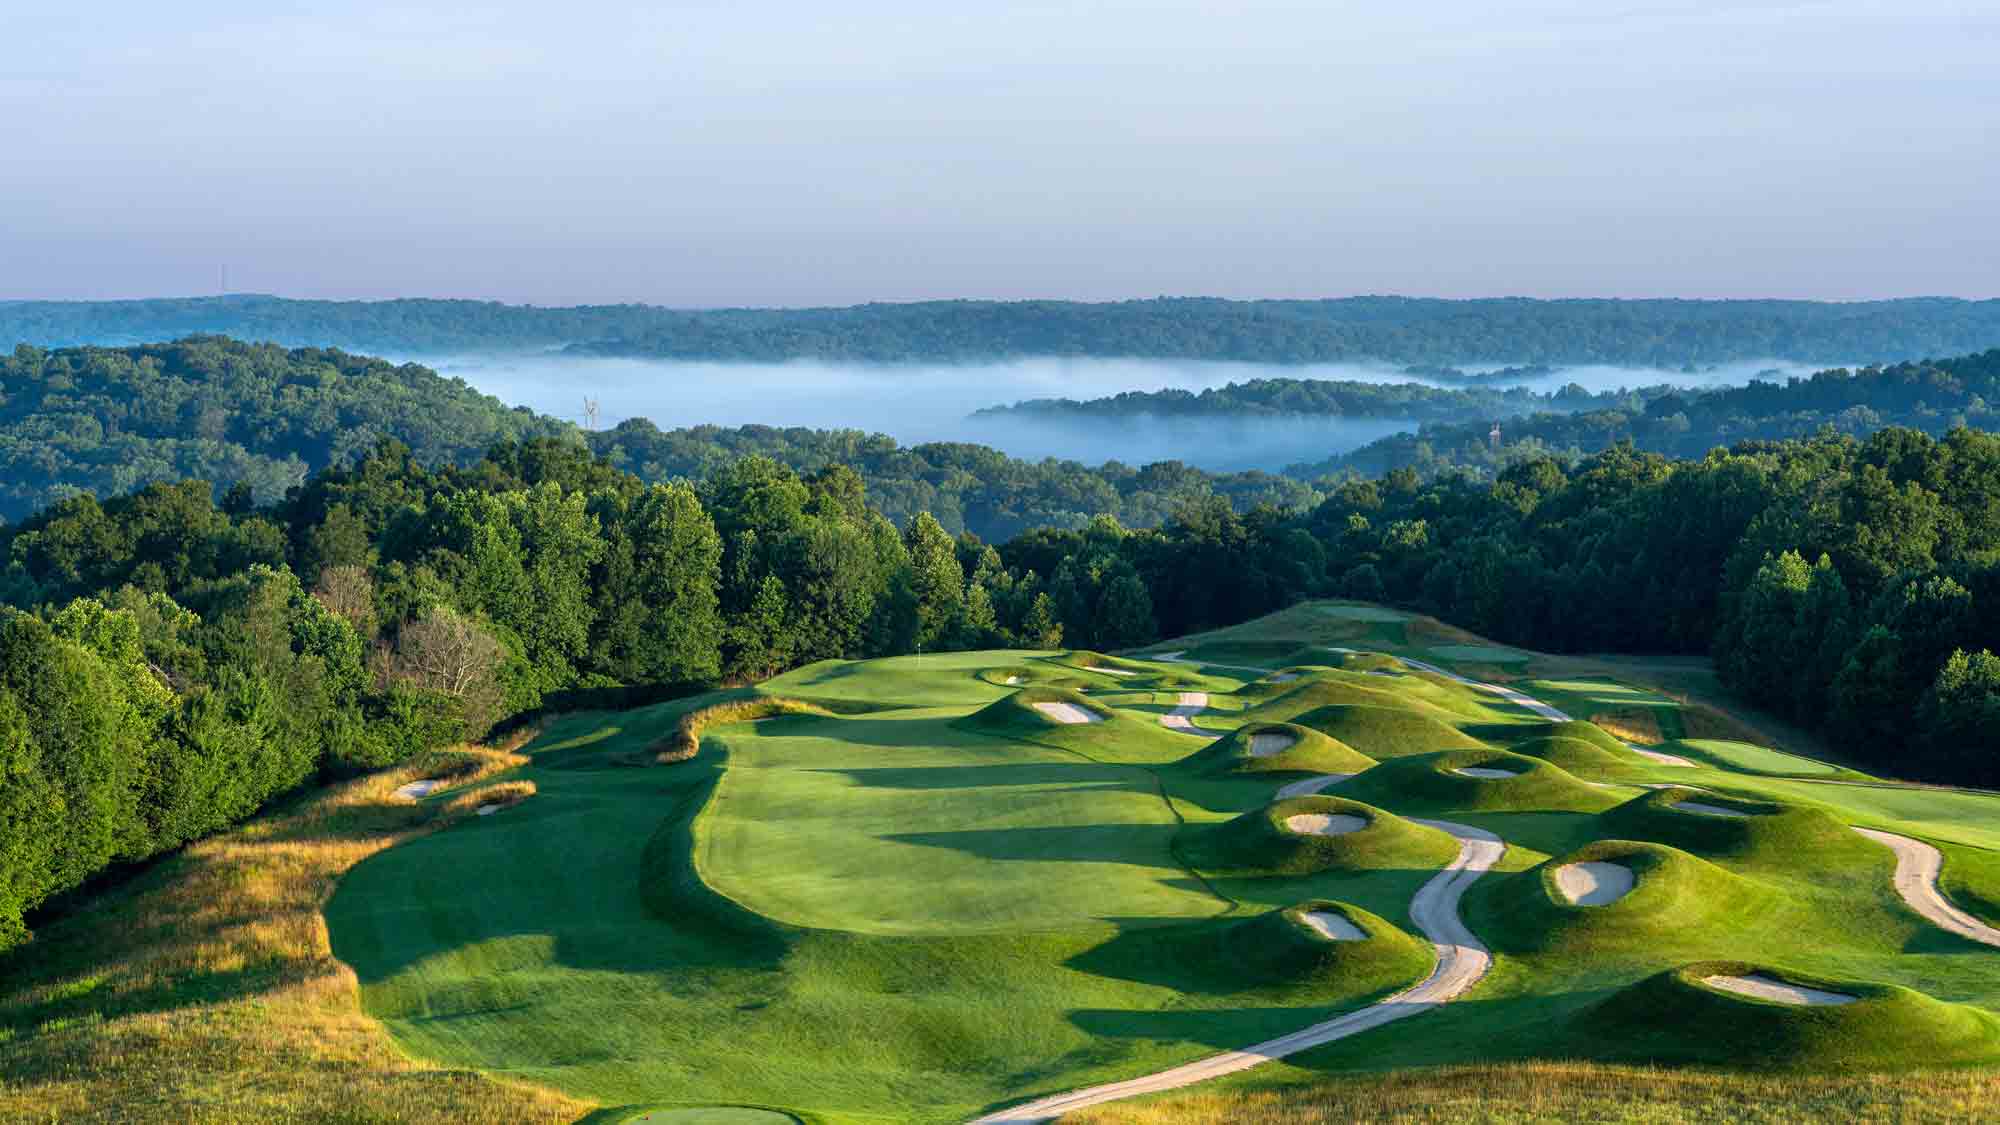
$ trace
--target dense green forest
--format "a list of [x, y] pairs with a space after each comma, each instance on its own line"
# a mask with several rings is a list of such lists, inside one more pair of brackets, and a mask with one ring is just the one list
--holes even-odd
[[1436, 365], [1501, 361], [1526, 364], [1605, 363], [1663, 366], [1768, 359], [1827, 364], [1895, 361], [2000, 347], [2000, 302], [1932, 298], [1842, 303], [1787, 301], [1436, 299], [1373, 296], [1325, 300], [1232, 301], [1208, 298], [1167, 298], [1109, 303], [948, 301], [829, 308], [676, 310], [640, 305], [552, 308], [441, 300], [358, 302], [296, 301], [262, 295], [120, 302], [0, 302], [0, 345], [125, 344], [200, 334], [409, 354], [571, 347], [587, 354], [683, 359], [772, 361], [802, 358], [888, 363], [962, 361], [1031, 356], [1151, 357], [1291, 364], [1367, 360]]
[[1491, 443], [1488, 422], [1425, 424], [1415, 433], [1395, 435], [1319, 463], [1290, 467], [1286, 473], [1310, 480], [1346, 471], [1375, 475], [1405, 466], [1427, 475], [1454, 468], [1488, 472], [1526, 458], [1553, 455], [1575, 458], [1627, 440], [1646, 450], [1687, 457], [1746, 440], [1801, 437], [1827, 431], [1861, 437], [1887, 426], [1905, 426], [1938, 435], [1955, 426], [2000, 429], [2000, 348], [1966, 356], [1852, 370], [1835, 368], [1806, 377], [1695, 392], [1650, 390], [1621, 403], [1597, 405], [1512, 419], [1504, 423], [1502, 443]]
[[355, 460], [384, 438], [399, 440], [427, 461], [470, 462], [495, 442], [565, 432], [567, 424], [516, 409], [424, 368], [318, 349], [287, 350], [217, 338], [193, 338], [169, 344], [47, 350], [22, 344], [0, 359], [0, 519], [17, 519], [77, 490], [112, 497], [151, 482], [199, 478], [275, 500], [319, 468]]
[[855, 469], [866, 483], [872, 503], [901, 526], [921, 511], [930, 513], [951, 532], [970, 531], [988, 541], [999, 541], [1036, 527], [1083, 527], [1098, 515], [1108, 515], [1131, 527], [1152, 527], [1189, 501], [1219, 495], [1240, 512], [1262, 505], [1291, 509], [1317, 502], [1321, 493], [1301, 479], [1261, 472], [1211, 473], [1172, 460], [1137, 468], [1113, 461], [1094, 468], [1071, 461], [1023, 461], [985, 446], [963, 443], [925, 443], [904, 448], [886, 436], [858, 431], [749, 426], [734, 428], [704, 426], [664, 431], [639, 418], [588, 436], [590, 448], [648, 480], [701, 477], [743, 455], [763, 454], [808, 474], [837, 463]]
[[1114, 422], [1141, 418], [1260, 418], [1299, 417], [1408, 419], [1415, 423], [1490, 424], [1492, 419], [1547, 412], [1642, 410], [1650, 400], [1678, 393], [1668, 385], [1593, 393], [1575, 383], [1550, 393], [1522, 387], [1441, 388], [1414, 382], [1388, 383], [1341, 380], [1261, 378], [1195, 392], [1177, 388], [1154, 391], [1133, 391], [1091, 400], [1036, 399], [978, 410], [972, 418]]
[[1173, 506], [1194, 497], [1220, 493], [1244, 510], [1261, 502], [1296, 507], [1318, 496], [1302, 481], [1263, 473], [1212, 475], [1171, 462], [1146, 468], [1022, 462], [983, 446], [939, 443], [903, 448], [889, 438], [852, 431], [702, 427], [666, 432], [641, 419], [589, 435], [568, 423], [514, 408], [427, 369], [318, 349], [292, 350], [211, 337], [119, 348], [18, 349], [0, 361], [0, 519], [17, 519], [79, 490], [107, 498], [155, 481], [208, 480], [224, 491], [241, 485], [254, 501], [271, 502], [320, 468], [351, 463], [384, 437], [400, 441], [425, 463], [468, 465], [495, 442], [565, 434], [651, 481], [698, 478], [748, 453], [765, 453], [807, 473], [840, 462], [861, 471], [880, 508], [901, 524], [920, 511], [932, 511], [953, 532], [969, 529], [990, 540], [1033, 526], [1080, 526], [1097, 514], [1110, 514], [1135, 527], [1157, 524]]
[[1549, 649], [1713, 652], [1725, 681], [1747, 696], [1822, 729], [1861, 762], [1900, 775], [2000, 785], [2000, 561], [2000, 436], [1959, 428], [1940, 439], [1899, 427], [1870, 436], [1751, 443], [1686, 461], [1618, 446], [1569, 465], [1547, 457], [1513, 464], [1490, 483], [1453, 475], [1426, 482], [1410, 469], [1344, 484], [1315, 506], [1237, 511], [1223, 496], [1188, 496], [1157, 529], [1129, 529], [1105, 515], [1080, 528], [1034, 530], [993, 547], [918, 513], [901, 531], [872, 506], [862, 475], [839, 463], [805, 475], [762, 455], [718, 463], [693, 482], [652, 484], [562, 437], [499, 444], [471, 465], [430, 465], [388, 441], [351, 466], [323, 470], [273, 504], [189, 480], [106, 500], [73, 496], [0, 533], [0, 733], [0, 946], [23, 939], [26, 912], [110, 866], [156, 854], [239, 819], [296, 786], [401, 761], [538, 709], [601, 705], [642, 693], [759, 677], [816, 659], [996, 645], [1116, 649], [1249, 619], [1312, 595], [1342, 595], [1410, 605], [1513, 642]]

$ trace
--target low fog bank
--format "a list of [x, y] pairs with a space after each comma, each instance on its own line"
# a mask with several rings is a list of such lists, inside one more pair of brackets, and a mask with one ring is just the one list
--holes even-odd
[[[1500, 388], [1519, 386], [1542, 392], [1552, 392], [1574, 383], [1593, 393], [1667, 384], [1697, 389], [1744, 385], [1754, 380], [1781, 382], [1788, 378], [1802, 377], [1840, 365], [1802, 365], [1791, 361], [1761, 360], [1703, 366], [1695, 370], [1648, 368], [1602, 365], [1555, 366], [1549, 375], [1532, 378], [1474, 383], [1395, 375], [1390, 381], [1411, 381], [1446, 387], [1477, 385]], [[1469, 375], [1479, 375], [1507, 367], [1502, 364], [1466, 364], [1459, 367]]]
[[[409, 357], [511, 404], [582, 423], [586, 397], [597, 401], [600, 429], [639, 416], [666, 430], [704, 424], [857, 429], [888, 434], [906, 445], [930, 441], [967, 441], [990, 445], [1021, 458], [1062, 457], [1094, 464], [1113, 459], [1136, 465], [1173, 458], [1211, 470], [1270, 469], [1331, 456], [1414, 426], [1406, 420], [1297, 418], [1226, 421], [1148, 417], [1117, 423], [1058, 424], [1010, 418], [967, 418], [979, 408], [1041, 398], [1093, 399], [1125, 392], [1175, 388], [1194, 391], [1257, 379], [1317, 379], [1466, 385], [1410, 378], [1399, 366], [1335, 365], [1288, 366], [1155, 360], [1040, 359], [977, 365], [880, 366], [800, 362], [771, 365], [532, 355]], [[1593, 366], [1562, 368], [1524, 385], [1548, 392], [1574, 382], [1594, 392], [1670, 383], [1694, 388], [1740, 384], [1774, 368], [1781, 376], [1810, 373], [1794, 364], [1741, 363], [1693, 372]], [[1459, 365], [1470, 374], [1506, 365]]]
[[1063, 458], [1094, 464], [1113, 459], [1136, 467], [1170, 459], [1219, 473], [1257, 469], [1275, 472], [1291, 464], [1322, 461], [1390, 435], [1416, 429], [1415, 420], [1308, 417], [1263, 417], [1229, 416], [1208, 419], [1172, 416], [1139, 415], [1121, 420], [1115, 425], [1078, 419], [1036, 420], [1008, 417], [980, 418], [968, 438], [1026, 459]]

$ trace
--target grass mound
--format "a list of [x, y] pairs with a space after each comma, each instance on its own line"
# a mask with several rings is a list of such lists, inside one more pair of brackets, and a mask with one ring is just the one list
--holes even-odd
[[983, 669], [976, 673], [978, 679], [995, 686], [1012, 688], [1045, 681], [1049, 678], [1047, 671], [1023, 664]]
[[[1442, 718], [1398, 706], [1336, 704], [1314, 708], [1287, 717], [1291, 722], [1318, 730], [1374, 759], [1379, 760], [1452, 749], [1484, 749], [1488, 746]], [[1270, 720], [1276, 716], [1254, 713], [1250, 717]]]
[[[1616, 993], [1580, 1016], [1574, 1027], [1577, 1054], [1605, 1060], [1692, 1063], [1750, 1068], [1822, 1070], [1928, 1067], [2000, 1060], [2000, 1019], [1970, 1006], [1947, 1003], [1901, 986], [1800, 975], [1787, 970], [1730, 962], [1702, 962], [1663, 972]], [[1833, 1005], [1786, 1004], [1732, 993], [1705, 983], [1708, 977], [1754, 974], [1796, 985], [1853, 996], [1853, 1002]]]
[[[1500, 880], [1481, 899], [1479, 930], [1497, 950], [1520, 953], [1560, 952], [1585, 954], [1644, 948], [1721, 921], [1740, 927], [1771, 899], [1771, 891], [1692, 854], [1658, 843], [1604, 839]], [[1558, 885], [1557, 872], [1571, 864], [1613, 863], [1631, 870], [1636, 878], [1630, 892], [1603, 905], [1577, 905]]]
[[[1537, 758], [1487, 748], [1472, 750], [1451, 750], [1387, 760], [1343, 784], [1342, 793], [1358, 800], [1420, 810], [1600, 812], [1616, 804], [1616, 798], [1580, 781], [1560, 767]], [[1470, 771], [1489, 771], [1510, 776], [1480, 776]]]
[[1543, 760], [1574, 773], [1616, 773], [1636, 764], [1622, 753], [1614, 753], [1582, 739], [1560, 736], [1529, 738], [1508, 747], [1510, 752]]
[[830, 716], [834, 713], [820, 705], [777, 696], [759, 696], [720, 703], [686, 713], [671, 734], [651, 747], [659, 764], [668, 764], [692, 759], [698, 752], [702, 733], [710, 727], [788, 715]]
[[[1071, 969], [1171, 988], [1185, 995], [1239, 995], [1280, 1008], [1330, 1004], [1359, 1004], [1408, 987], [1428, 973], [1435, 961], [1431, 947], [1385, 919], [1349, 903], [1316, 899], [1289, 906], [1201, 925], [1133, 927], [1067, 961]], [[1343, 940], [1328, 937], [1320, 928], [1329, 919]]]
[[1342, 670], [1356, 673], [1385, 672], [1402, 673], [1408, 670], [1401, 660], [1389, 654], [1378, 652], [1352, 652], [1337, 654], [1336, 666]]
[[1130, 676], [1153, 675], [1160, 673], [1160, 669], [1121, 658], [1089, 650], [1073, 650], [1058, 659], [1062, 663], [1088, 671], [1094, 671], [1113, 676]]
[[[1326, 900], [1312, 900], [1214, 929], [1208, 934], [1214, 959], [1244, 981], [1276, 983], [1311, 980], [1342, 985], [1345, 992], [1357, 994], [1395, 988], [1415, 981], [1430, 969], [1434, 956], [1430, 947], [1388, 921], [1354, 905]], [[1366, 936], [1358, 940], [1332, 940], [1320, 932], [1307, 918], [1314, 914], [1335, 916]]]
[[1038, 684], [1025, 687], [1002, 699], [994, 702], [965, 718], [964, 722], [971, 727], [1001, 732], [1044, 731], [1064, 725], [1036, 708], [1037, 703], [1067, 704], [1105, 720], [1113, 718], [1115, 713], [1111, 708], [1076, 691], [1050, 684]]
[[[1205, 775], [1267, 773], [1356, 774], [1373, 767], [1375, 761], [1319, 731], [1289, 723], [1252, 723], [1226, 735], [1184, 760], [1186, 766]], [[1255, 753], [1262, 739], [1289, 739], [1291, 743], [1273, 753]]]
[[[1181, 853], [1197, 868], [1218, 873], [1300, 875], [1331, 869], [1360, 870], [1442, 866], [1457, 854], [1458, 844], [1450, 835], [1358, 801], [1319, 794], [1276, 801], [1225, 822], [1191, 830]], [[1354, 831], [1333, 835], [1296, 831], [1286, 823], [1297, 816], [1353, 817], [1367, 823]]]
[[1328, 669], [1317, 677], [1287, 685], [1293, 689], [1269, 699], [1252, 711], [1253, 716], [1280, 722], [1326, 706], [1355, 705], [1404, 710], [1451, 726], [1466, 720], [1490, 719], [1495, 714], [1483, 704], [1468, 698], [1462, 685], [1413, 674], [1396, 677], [1386, 677]]
[[[1824, 810], [1809, 806], [1733, 797], [1682, 787], [1647, 792], [1604, 813], [1601, 819], [1608, 836], [1669, 844], [1699, 855], [1795, 869], [1802, 861], [1882, 867], [1886, 854], [1878, 847], [1871, 853], [1865, 841]], [[1724, 812], [1687, 808], [1691, 804]]]

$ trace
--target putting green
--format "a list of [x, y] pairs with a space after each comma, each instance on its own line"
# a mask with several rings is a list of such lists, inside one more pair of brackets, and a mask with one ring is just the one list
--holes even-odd
[[866, 933], [908, 935], [1061, 929], [1105, 918], [1200, 918], [1222, 913], [1229, 905], [1192, 884], [1170, 849], [1179, 825], [1148, 772], [1131, 766], [1100, 764], [1074, 753], [995, 738], [953, 726], [956, 711], [922, 711], [837, 719], [796, 720], [728, 730], [721, 738], [731, 765], [704, 815], [697, 864], [706, 883], [751, 910], [792, 925]]
[[[2000, 891], [2000, 797], [1902, 788], [1848, 775], [1821, 783], [1791, 777], [1803, 761], [1741, 744], [1691, 743], [1698, 766], [1667, 767], [1588, 742], [1617, 763], [1614, 786], [1502, 748], [1591, 730], [1552, 725], [1440, 678], [1305, 668], [1281, 686], [1210, 677], [1202, 723], [1249, 724], [1235, 741], [1192, 738], [1160, 724], [1184, 688], [1135, 683], [1006, 684], [1022, 670], [1072, 678], [1077, 654], [998, 652], [816, 664], [749, 691], [825, 701], [837, 713], [712, 727], [693, 761], [638, 769], [625, 763], [712, 695], [625, 713], [566, 716], [526, 748], [537, 796], [503, 817], [478, 818], [375, 855], [345, 877], [325, 911], [334, 954], [355, 968], [365, 1008], [415, 1057], [503, 1073], [669, 1121], [958, 1122], [1014, 1100], [1126, 1079], [1295, 1032], [1415, 983], [1431, 959], [1410, 903], [1453, 856], [1451, 839], [1408, 818], [1440, 818], [1493, 832], [1510, 845], [1493, 872], [1469, 883], [1459, 917], [1501, 953], [1470, 995], [1387, 1032], [1367, 1031], [1256, 1069], [1256, 1082], [1309, 1081], [1327, 1071], [1579, 1056], [1688, 1058], [1688, 1034], [1643, 1021], [1645, 991], [1690, 965], [1743, 962], [1840, 983], [1901, 1004], [1900, 1039], [1865, 1043], [1865, 1021], [1784, 1059], [1789, 1066], [1865, 1057], [1871, 1066], [1921, 1065], [1949, 1032], [1951, 1059], [2000, 1058], [2000, 958], [1928, 923], [1896, 895], [1891, 852], [1849, 830], [1853, 823], [1940, 842], [1948, 891], [1983, 911]], [[1281, 718], [1344, 753], [1317, 767], [1351, 780], [1218, 767], [1218, 756]], [[1609, 857], [1643, 867], [1627, 900], [1589, 912], [1547, 895], [1542, 864]], [[1288, 835], [1257, 809], [1344, 816], [1359, 800], [1404, 833], [1376, 855], [1346, 855], [1366, 839]], [[1309, 647], [1332, 607], [1298, 607], [1217, 641], [1286, 653]], [[1555, 679], [1525, 689], [1554, 704], [1666, 705], [1665, 697], [1609, 681]], [[1328, 945], [1292, 920], [1307, 903], [1333, 904], [1385, 942], [1372, 950]], [[1076, 699], [1098, 722], [1050, 723], [1033, 700]], [[1672, 810], [1691, 800], [1768, 813], [1739, 821]], [[1322, 796], [1272, 805], [1279, 786], [1323, 783]], [[1664, 782], [1702, 788], [1698, 796], [1640, 789]], [[1693, 999], [1726, 1016], [1739, 1010], [1702, 993]], [[1301, 841], [1327, 856], [1290, 860]]]

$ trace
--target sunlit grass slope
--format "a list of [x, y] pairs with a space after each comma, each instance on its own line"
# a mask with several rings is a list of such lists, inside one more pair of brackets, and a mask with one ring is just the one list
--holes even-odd
[[[461, 831], [393, 851], [355, 872], [328, 911], [338, 948], [360, 974], [367, 1003], [415, 1054], [512, 1073], [609, 1104], [749, 1102], [830, 1120], [954, 1120], [1013, 1096], [1135, 1073], [1278, 1033], [1410, 984], [1429, 969], [1429, 952], [1384, 921], [1382, 953], [1334, 959], [1231, 948], [1279, 924], [1243, 929], [1244, 908], [1216, 892], [1174, 853], [1180, 819], [1158, 776], [1203, 742], [1161, 727], [1155, 713], [1106, 707], [1097, 697], [1132, 696], [1153, 667], [1078, 688], [1052, 686], [1043, 673], [1092, 661], [1007, 653], [814, 666], [760, 690], [852, 705], [844, 715], [783, 717], [711, 729], [696, 761], [647, 769], [616, 768], [622, 745], [648, 738], [659, 721], [618, 715], [568, 721], [528, 748], [535, 800]], [[1102, 721], [1059, 723], [1032, 705], [1065, 702]]]
[[[1717, 1066], [1763, 1037], [1794, 1044], [1776, 1063], [1796, 1069], [1990, 1064], [2000, 1058], [2000, 954], [1937, 930], [1894, 895], [1890, 852], [1848, 830], [1862, 824], [1935, 841], [1946, 853], [1945, 890], [1975, 914], [2000, 910], [2000, 798], [1898, 787], [1760, 746], [1625, 672], [1495, 646], [1428, 619], [1372, 606], [1314, 602], [1253, 623], [1131, 654], [1006, 651], [816, 664], [762, 685], [627, 712], [571, 715], [549, 724], [506, 772], [414, 804], [387, 797], [391, 774], [354, 791], [398, 813], [265, 821], [229, 839], [299, 846], [328, 863], [174, 861], [107, 899], [107, 918], [169, 919], [119, 928], [63, 922], [30, 948], [49, 958], [0, 988], [0, 1109], [57, 1118], [560, 1120], [601, 1105], [599, 1121], [953, 1122], [1017, 1099], [1135, 1075], [1286, 1033], [1406, 987], [1431, 967], [1408, 905], [1458, 850], [1426, 817], [1481, 826], [1511, 846], [1463, 900], [1464, 919], [1496, 951], [1492, 973], [1464, 1000], [1186, 1094], [1189, 1120], [1301, 1120], [1331, 1075], [1431, 1066], [1457, 1069], [1335, 1081], [1361, 1115], [1403, 1082], [1452, 1121], [1453, 1082], [1487, 1081], [1495, 1119], [1539, 1106], [1593, 1113], [1619, 1067], [1549, 1062], [1583, 1056]], [[1713, 963], [1850, 987], [1875, 1021], [1771, 1012], [1672, 984]], [[1743, 1079], [1734, 1089], [1803, 1106], [1899, 1105], [1918, 1088], [1961, 1100], [1990, 1089], [1976, 1073], [1863, 1088], [1839, 1078]], [[775, 696], [813, 711], [708, 726], [691, 761], [647, 765], [692, 709]], [[1618, 903], [1585, 907], [1564, 900], [1552, 873], [1582, 861], [1626, 864], [1637, 883]], [[1557, 723], [1403, 658], [1528, 690], [1592, 722]], [[1731, 1080], [1667, 1072], [1658, 1083], [1715, 1106]], [[1302, 921], [1307, 908], [1343, 915], [1364, 939], [1335, 943]], [[1195, 691], [1209, 700], [1194, 732], [1160, 722]], [[1277, 788], [1321, 774], [1352, 775], [1313, 795], [1275, 801]], [[270, 901], [300, 924], [273, 946], [258, 913]], [[1576, 1099], [1531, 1092], [1521, 1076], [1570, 1075]], [[1301, 831], [1296, 816], [1366, 820], [1356, 832]], [[1693, 767], [1642, 759], [1620, 737], [1686, 754]], [[176, 929], [194, 901], [228, 920]], [[1750, 814], [1731, 818], [1673, 807], [1691, 801]]]
[[[1085, 653], [988, 653], [813, 666], [759, 689], [842, 706], [839, 715], [785, 717], [713, 730], [698, 761], [649, 771], [577, 769], [578, 738], [566, 727], [530, 749], [539, 795], [520, 812], [578, 822], [539, 824], [514, 814], [390, 852], [355, 873], [330, 914], [374, 1009], [417, 1054], [512, 1072], [605, 1102], [740, 1100], [834, 1120], [945, 1120], [1013, 1099], [1138, 1073], [1289, 1030], [1412, 982], [1429, 964], [1407, 944], [1409, 899], [1457, 850], [1450, 838], [1397, 814], [1453, 819], [1491, 829], [1515, 846], [1463, 907], [1498, 955], [1479, 991], [1389, 1035], [1361, 1035], [1260, 1071], [1256, 1081], [1306, 1082], [1328, 1071], [1599, 1056], [1717, 1063], [1698, 1030], [1659, 1032], [1632, 1024], [1648, 989], [1689, 965], [1748, 962], [1894, 999], [1908, 1026], [1875, 1042], [1849, 1028], [1781, 1064], [1911, 1066], [1931, 1055], [1968, 1063], [2000, 1058], [1987, 1013], [2000, 1004], [2000, 971], [1910, 914], [1890, 890], [1888, 853], [1845, 828], [1862, 821], [1925, 836], [1931, 827], [1894, 789], [1790, 781], [1753, 756], [1697, 755], [1694, 768], [1645, 761], [1596, 724], [1549, 721], [1467, 685], [1399, 663], [1395, 652], [1446, 663], [1452, 636], [1403, 615], [1339, 606], [1290, 610], [1222, 655], [1287, 661], [1282, 682], [1254, 667], [1159, 663]], [[1583, 861], [1625, 862], [1637, 888], [1613, 906], [1578, 908], [1551, 891], [1550, 871]], [[1380, 956], [1315, 947], [1292, 922], [1314, 901], [1372, 920]], [[1159, 724], [1182, 690], [1205, 690], [1228, 737], [1192, 737]], [[1291, 733], [1310, 754], [1268, 773], [1250, 749], [1257, 733]], [[1308, 769], [1357, 774], [1318, 795], [1271, 803], [1276, 786]], [[1287, 828], [1296, 813], [1367, 819], [1365, 830], [1328, 837]], [[1949, 805], [1940, 826], [1982, 840], [1974, 811]], [[1629, 702], [1615, 687], [1572, 676], [1561, 690]], [[1378, 645], [1325, 657], [1347, 667], [1302, 663], [1301, 652]], [[1688, 800], [1752, 814], [1738, 819], [1677, 808]], [[1991, 866], [1953, 865], [1983, 887]]]

